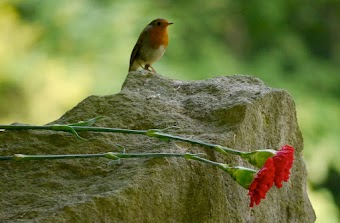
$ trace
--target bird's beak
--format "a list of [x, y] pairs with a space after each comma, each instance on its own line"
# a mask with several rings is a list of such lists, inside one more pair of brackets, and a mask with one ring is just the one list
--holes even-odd
[[169, 22], [168, 21], [168, 25], [171, 25], [175, 23]]

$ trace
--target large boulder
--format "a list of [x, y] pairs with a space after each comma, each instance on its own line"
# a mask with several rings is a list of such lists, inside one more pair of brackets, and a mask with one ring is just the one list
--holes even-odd
[[[295, 105], [291, 96], [284, 90], [270, 88], [257, 78], [239, 75], [214, 78], [206, 80], [185, 82], [138, 72], [130, 72], [120, 93], [113, 95], [88, 97], [53, 123], [63, 124], [76, 122], [99, 116], [106, 118], [96, 122], [95, 126], [135, 129], [165, 129], [172, 134], [201, 140], [245, 151], [257, 149], [280, 149], [280, 145], [289, 144], [296, 148], [295, 159], [290, 180], [279, 189], [272, 187], [263, 201], [257, 207], [249, 208], [248, 191], [236, 183], [226, 172], [199, 162], [180, 158], [163, 158], [131, 159], [112, 164], [105, 158], [61, 160], [29, 161], [24, 162], [0, 161], [0, 189], [1, 193], [0, 208], [0, 222], [143, 222], [147, 223], [176, 222], [214, 223], [219, 222], [315, 222], [315, 215], [306, 191], [307, 172], [302, 158], [303, 140], [297, 123]], [[61, 132], [32, 130], [26, 131], [8, 130], [0, 133], [0, 155], [27, 154], [65, 154], [119, 152], [123, 146], [127, 152], [183, 152], [206, 153], [209, 159], [233, 165], [251, 166], [237, 156], [218, 154], [210, 149], [182, 142], [160, 140], [141, 135], [114, 133], [105, 133], [83, 132], [78, 133], [87, 140], [81, 140], [68, 133]]]

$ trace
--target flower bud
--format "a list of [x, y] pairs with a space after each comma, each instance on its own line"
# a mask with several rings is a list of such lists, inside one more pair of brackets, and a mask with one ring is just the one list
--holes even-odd
[[255, 150], [257, 151], [249, 152], [241, 154], [241, 157], [248, 161], [251, 164], [259, 168], [262, 168], [268, 158], [275, 156], [276, 152], [275, 150]]
[[251, 184], [252, 183], [257, 172], [255, 170], [247, 168], [241, 166], [229, 167], [228, 165], [222, 164], [220, 164], [224, 167], [219, 167], [222, 169], [228, 172], [236, 182], [246, 189], [248, 189]]

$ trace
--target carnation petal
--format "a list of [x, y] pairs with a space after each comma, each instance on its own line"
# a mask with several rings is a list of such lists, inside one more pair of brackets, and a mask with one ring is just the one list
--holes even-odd
[[272, 158], [268, 158], [266, 162], [262, 168], [259, 171], [255, 177], [251, 185], [250, 185], [248, 194], [250, 197], [250, 207], [254, 207], [254, 202], [257, 206], [260, 203], [261, 199], [265, 198], [268, 191], [272, 186], [274, 181], [274, 177], [275, 171], [274, 162]]
[[274, 181], [277, 188], [281, 188], [282, 187], [282, 183], [283, 181], [287, 182], [289, 180], [290, 170], [292, 166], [294, 158], [294, 149], [292, 146], [286, 145], [281, 147], [281, 150], [277, 151], [276, 155], [273, 158], [275, 169], [275, 176]]

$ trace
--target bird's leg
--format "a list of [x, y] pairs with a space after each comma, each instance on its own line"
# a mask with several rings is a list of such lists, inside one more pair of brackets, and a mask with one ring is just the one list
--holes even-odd
[[150, 64], [151, 70], [152, 68], [153, 73], [157, 73], [157, 72]]
[[146, 70], [150, 71], [149, 68], [151, 68], [151, 70], [153, 73], [157, 73], [155, 69], [149, 64], [146, 64], [144, 68]]
[[143, 66], [138, 60], [138, 63], [142, 69], [145, 69], [145, 67], [143, 67]]

